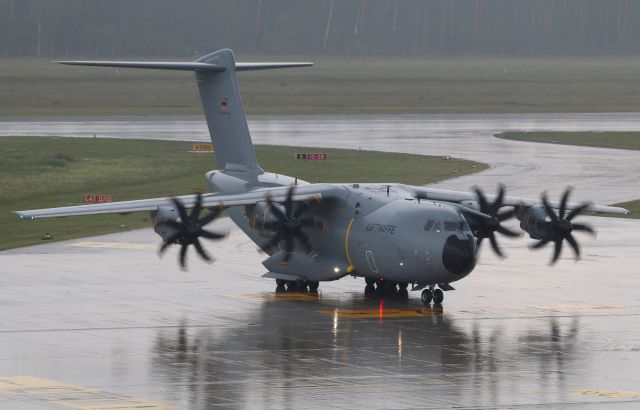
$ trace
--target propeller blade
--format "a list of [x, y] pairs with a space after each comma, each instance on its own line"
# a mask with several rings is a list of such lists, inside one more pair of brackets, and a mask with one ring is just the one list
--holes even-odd
[[182, 223], [186, 223], [188, 219], [188, 216], [185, 208], [181, 202], [175, 197], [171, 199], [177, 209], [180, 216]]
[[273, 236], [266, 246], [269, 249], [275, 249], [278, 244], [280, 243], [284, 236], [284, 232], [280, 231], [274, 236]]
[[305, 210], [309, 207], [309, 204], [306, 202], [299, 202], [292, 216], [292, 218], [296, 219], [300, 218], [300, 217]]
[[290, 257], [290, 255], [293, 251], [294, 245], [294, 241], [293, 243], [294, 236], [291, 234], [289, 234], [284, 237], [285, 246], [285, 250], [288, 255], [289, 253], [289, 258], [287, 258], [287, 261]]
[[499, 213], [496, 217], [499, 222], [502, 222], [514, 217], [516, 212], [515, 209], [511, 209], [513, 210], [506, 211]]
[[546, 213], [551, 219], [554, 223], [558, 223], [558, 217], [550, 205], [547, 198], [546, 193], [542, 195], [542, 200], [544, 208]]
[[572, 224], [573, 231], [584, 231], [589, 233], [593, 235], [596, 235], [596, 231], [590, 226], [585, 224]]
[[164, 243], [163, 243], [159, 249], [159, 253], [162, 254], [166, 251], [166, 249], [177, 241], [180, 237], [182, 235], [181, 232], [176, 232], [168, 237]]
[[294, 186], [291, 186], [288, 191], [286, 199], [284, 204], [285, 210], [285, 215], [290, 218], [292, 216], [293, 208], [293, 199], [292, 201], [293, 196]]
[[265, 223], [262, 226], [264, 230], [273, 231], [278, 230], [282, 228], [282, 222], [280, 221], [273, 221]]
[[522, 235], [518, 232], [516, 232], [502, 226], [498, 226], [496, 230], [498, 232], [506, 236], [511, 237], [519, 237]]
[[580, 246], [571, 233], [569, 233], [565, 238], [569, 244], [573, 249], [576, 255], [576, 260], [580, 260]]
[[224, 208], [223, 209], [220, 205], [219, 207], [209, 208], [207, 209], [209, 210], [209, 214], [201, 218], [198, 222], [200, 226], [204, 226], [216, 219], [218, 218]]
[[559, 238], [555, 240], [555, 244], [554, 253], [551, 261], [550, 264], [555, 264], [559, 258], [562, 250], [562, 244], [563, 238]]
[[194, 221], [198, 220], [200, 214], [202, 209], [202, 194], [198, 191], [196, 199], [196, 203], [194, 207], [191, 212], [190, 217], [191, 220]]
[[313, 248], [310, 243], [309, 240], [308, 236], [303, 232], [301, 230], [297, 230], [294, 235], [295, 235], [296, 240], [297, 239], [301, 242], [304, 247], [306, 252], [307, 252], [307, 255], [310, 255], [314, 252]]
[[222, 234], [202, 229], [201, 228], [200, 235], [201, 236], [208, 239], [215, 240], [224, 239], [227, 235], [226, 233]]
[[590, 203], [586, 202], [578, 206], [571, 211], [566, 218], [567, 221], [571, 221], [573, 219], [586, 209], [590, 207], [591, 205]]
[[489, 208], [489, 205], [486, 199], [482, 190], [478, 187], [477, 187], [473, 190], [476, 194], [479, 206], [480, 206], [480, 210], [482, 213], [486, 213]]
[[285, 219], [285, 216], [279, 208], [275, 206], [270, 196], [267, 196], [266, 200], [269, 207], [270, 212], [276, 216], [276, 218], [282, 221]]
[[179, 258], [179, 262], [182, 269], [186, 269], [186, 256], [188, 248], [188, 245], [182, 245], [180, 251]]
[[566, 211], [566, 207], [568, 200], [568, 198], [572, 191], [572, 187], [568, 187], [565, 191], [562, 197], [560, 207], [559, 214], [559, 218], [562, 219], [564, 218]]
[[499, 246], [496, 239], [494, 234], [492, 233], [489, 237], [490, 242], [493, 249], [496, 254], [502, 258], [504, 258], [504, 255]]
[[306, 216], [308, 217], [303, 217], [299, 219], [300, 225], [303, 226], [309, 226], [322, 227], [324, 223], [324, 222], [319, 221], [315, 216]]
[[200, 257], [201, 257], [208, 262], [212, 262], [212, 259], [202, 246], [201, 242], [197, 238], [194, 243], [194, 246], [196, 250]]
[[504, 198], [505, 193], [505, 189], [504, 185], [500, 184], [498, 190], [498, 194], [492, 205], [492, 208], [494, 212], [495, 215], [502, 205]]
[[530, 246], [531, 249], [539, 249], [547, 245], [547, 244], [551, 241], [547, 239], [543, 239], [533, 245]]

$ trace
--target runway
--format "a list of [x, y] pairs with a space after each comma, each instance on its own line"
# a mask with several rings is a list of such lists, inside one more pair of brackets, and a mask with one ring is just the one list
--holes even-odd
[[[231, 231], [230, 239], [207, 247], [219, 260], [209, 266], [191, 255], [189, 272], [178, 270], [175, 249], [159, 260], [155, 252], [160, 239], [149, 229], [81, 239], [0, 252], [0, 407], [16, 409], [67, 408], [393, 408], [637, 408], [640, 404], [640, 277], [637, 265], [640, 242], [640, 221], [582, 217], [598, 229], [598, 240], [582, 235], [583, 261], [574, 263], [567, 248], [557, 267], [547, 266], [551, 250], [529, 251], [527, 238], [501, 241], [509, 257], [499, 261], [485, 246], [479, 266], [468, 278], [453, 284], [457, 290], [446, 293], [443, 308], [423, 307], [416, 291], [406, 303], [393, 297], [364, 298], [364, 281], [348, 277], [336, 282], [321, 283], [319, 294], [276, 293], [273, 281], [259, 277], [265, 272], [255, 246], [225, 219], [216, 226]], [[638, 198], [638, 152], [521, 143], [492, 139], [491, 134], [511, 124], [557, 129], [549, 115], [518, 118], [507, 116], [484, 117], [459, 124], [451, 118], [419, 120], [412, 126], [405, 116], [388, 125], [361, 117], [336, 123], [332, 131], [326, 118], [257, 119], [251, 123], [258, 143], [342, 146], [460, 156], [489, 162], [493, 167], [483, 174], [443, 182], [440, 186], [464, 190], [476, 183], [490, 188], [496, 180], [506, 182], [512, 194], [537, 196], [545, 188], [556, 194], [569, 182], [592, 199], [606, 198], [605, 203]], [[558, 116], [556, 127], [588, 127], [602, 119], [605, 125], [640, 129], [640, 114], [604, 115], [587, 122], [581, 115]], [[184, 134], [164, 138], [199, 139], [195, 128], [185, 128]], [[144, 135], [144, 122], [126, 120]], [[0, 122], [0, 134], [7, 132], [6, 122]], [[170, 128], [149, 120], [158, 130]], [[322, 131], [311, 132], [320, 123]]]

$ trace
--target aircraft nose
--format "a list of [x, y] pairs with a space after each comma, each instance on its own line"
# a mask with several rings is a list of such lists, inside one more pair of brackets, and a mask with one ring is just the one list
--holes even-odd
[[472, 271], [476, 264], [476, 252], [474, 239], [468, 234], [466, 238], [462, 239], [455, 235], [451, 235], [447, 239], [444, 245], [443, 252], [443, 264], [446, 269], [456, 275], [465, 276]]

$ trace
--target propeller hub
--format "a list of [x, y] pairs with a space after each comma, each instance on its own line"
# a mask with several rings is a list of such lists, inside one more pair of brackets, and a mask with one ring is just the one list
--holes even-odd
[[564, 219], [560, 219], [557, 224], [556, 227], [557, 231], [561, 233], [563, 235], [570, 233], [572, 230], [572, 223]]

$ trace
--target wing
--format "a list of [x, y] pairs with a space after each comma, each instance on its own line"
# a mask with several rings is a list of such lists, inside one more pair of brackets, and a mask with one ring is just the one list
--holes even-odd
[[[460, 204], [466, 201], [477, 201], [476, 194], [472, 192], [456, 191], [437, 189], [417, 187], [406, 186], [406, 188], [422, 199], [447, 202], [456, 203]], [[508, 196], [504, 198], [503, 203], [506, 206], [514, 206], [523, 205], [528, 207], [535, 206], [543, 207], [543, 202], [539, 199], [535, 199], [516, 197], [510, 197]], [[626, 209], [618, 207], [591, 204], [584, 210], [601, 213], [606, 213], [629, 214], [630, 212]], [[552, 208], [558, 209], [562, 206], [559, 201], [548, 201]], [[582, 204], [573, 202], [566, 205], [569, 208], [575, 208]], [[487, 199], [494, 200], [496, 196], [487, 195]]]
[[[116, 213], [123, 214], [144, 211], [154, 211], [163, 206], [173, 206], [169, 197], [85, 205], [18, 211], [14, 211], [20, 218], [28, 219]], [[276, 202], [281, 202], [285, 200], [289, 188], [285, 187], [261, 188], [244, 193], [232, 194], [203, 194], [202, 199], [204, 207], [250, 205], [264, 200], [266, 195], [271, 195], [271, 199]], [[297, 202], [318, 199], [316, 200], [344, 197], [344, 189], [337, 186], [325, 184], [312, 184], [301, 186], [297, 186], [292, 199]], [[187, 208], [192, 208], [196, 201], [196, 195], [185, 195], [177, 197]]]

